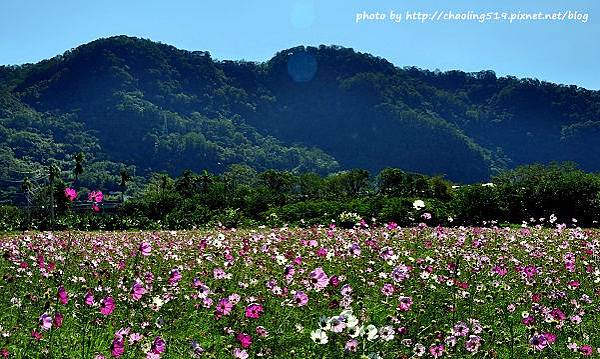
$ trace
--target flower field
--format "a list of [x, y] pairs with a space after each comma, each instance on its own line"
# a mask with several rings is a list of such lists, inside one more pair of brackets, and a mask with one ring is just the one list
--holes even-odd
[[287, 358], [470, 358], [571, 358], [597, 356], [600, 347], [598, 293], [600, 279], [599, 232], [566, 227], [478, 228], [433, 228], [422, 225], [407, 229], [390, 224], [378, 227], [358, 226], [350, 230], [333, 226], [245, 230], [221, 229], [206, 231], [150, 232], [51, 232], [3, 236], [0, 241], [0, 358], [253, 358], [260, 357]]

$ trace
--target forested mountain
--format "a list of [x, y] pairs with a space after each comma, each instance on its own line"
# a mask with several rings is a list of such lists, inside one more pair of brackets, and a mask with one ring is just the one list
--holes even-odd
[[491, 70], [477, 73], [428, 71], [412, 67], [398, 68], [384, 59], [337, 46], [297, 47], [279, 52], [268, 62], [217, 61], [206, 52], [180, 50], [174, 47], [138, 38], [119, 36], [94, 41], [37, 64], [0, 67], [0, 176], [3, 188], [16, 187], [25, 174], [42, 176], [41, 167], [54, 158], [66, 168], [76, 153], [85, 152], [88, 167], [81, 179], [84, 183], [111, 181], [122, 166], [128, 166], [138, 177], [154, 171], [166, 171], [176, 175], [185, 170], [223, 172], [232, 164], [245, 164], [259, 170], [270, 168], [324, 174], [357, 167], [376, 172], [385, 167], [395, 167], [428, 174], [442, 174], [455, 181], [466, 182], [485, 180], [497, 170], [527, 163], [571, 160], [590, 171], [600, 171], [600, 92], [581, 88], [512, 77], [498, 78]]

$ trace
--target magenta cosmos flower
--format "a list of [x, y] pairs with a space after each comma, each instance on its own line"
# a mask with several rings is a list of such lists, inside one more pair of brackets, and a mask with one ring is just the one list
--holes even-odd
[[152, 345], [152, 352], [156, 354], [160, 354], [166, 351], [166, 342], [160, 337], [156, 337]]
[[66, 305], [68, 302], [68, 294], [64, 287], [64, 286], [61, 285], [58, 289], [58, 298], [60, 303], [64, 305]]
[[124, 340], [122, 336], [115, 336], [111, 346], [111, 355], [118, 358], [124, 354]]
[[236, 338], [240, 343], [240, 345], [244, 348], [248, 348], [252, 343], [252, 336], [248, 334], [244, 333], [241, 333], [237, 335]]
[[246, 309], [246, 317], [250, 318], [257, 319], [259, 318], [263, 311], [263, 307], [262, 305], [257, 303], [254, 303], [249, 305]]
[[102, 192], [98, 190], [99, 191], [92, 191], [88, 193], [88, 200], [93, 202], [98, 203], [103, 201], [104, 196]]
[[64, 189], [64, 194], [67, 200], [68, 200], [71, 202], [76, 199], [77, 195], [77, 191], [74, 189], [69, 187]]
[[113, 298], [109, 296], [103, 299], [100, 304], [100, 313], [106, 316], [110, 315], [114, 310], [115, 306], [115, 303]]
[[62, 325], [64, 318], [64, 316], [60, 313], [55, 313], [54, 319], [53, 320], [53, 324], [56, 328], [60, 328]]

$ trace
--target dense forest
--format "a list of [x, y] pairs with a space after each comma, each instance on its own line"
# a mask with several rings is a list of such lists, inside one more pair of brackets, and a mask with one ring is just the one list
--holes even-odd
[[298, 47], [282, 51], [265, 63], [214, 60], [208, 52], [183, 50], [149, 40], [120, 36], [97, 40], [35, 64], [0, 67], [0, 200], [12, 202], [26, 178], [34, 184], [47, 180], [47, 167], [52, 163], [67, 174], [75, 156], [83, 152], [87, 169], [75, 178], [79, 187], [119, 191], [119, 172], [127, 171], [131, 184], [127, 189], [133, 193], [143, 187], [156, 171], [179, 177], [185, 170], [223, 174], [236, 164], [260, 172], [272, 169], [298, 174], [313, 172], [322, 176], [358, 167], [376, 173], [388, 167], [444, 177], [459, 183], [487, 181], [502, 170], [525, 164], [574, 161], [585, 171], [600, 171], [600, 92], [581, 88], [512, 77], [498, 77], [491, 70], [476, 73], [428, 71], [412, 67], [399, 68], [384, 59], [338, 46]]

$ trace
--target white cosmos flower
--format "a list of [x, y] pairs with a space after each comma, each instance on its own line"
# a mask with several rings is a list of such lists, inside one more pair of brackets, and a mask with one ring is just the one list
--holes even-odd
[[380, 327], [379, 333], [381, 337], [384, 341], [389, 341], [394, 339], [394, 335], [395, 331], [393, 327], [391, 326], [386, 326], [381, 328]]
[[328, 337], [326, 332], [320, 329], [318, 329], [311, 332], [311, 338], [315, 343], [320, 344], [326, 344], [328, 341]]
[[359, 322], [358, 318], [352, 314], [348, 314], [350, 315], [346, 315], [346, 325], [349, 329], [357, 326]]
[[351, 338], [355, 338], [360, 336], [364, 334], [364, 327], [362, 326], [355, 326], [351, 328], [348, 328], [348, 333]]
[[329, 318], [326, 316], [321, 316], [319, 320], [319, 325], [321, 329], [326, 331], [331, 329], [330, 328]]
[[378, 332], [377, 328], [373, 325], [371, 324], [367, 326], [366, 329], [367, 340], [372, 341], [378, 338]]

